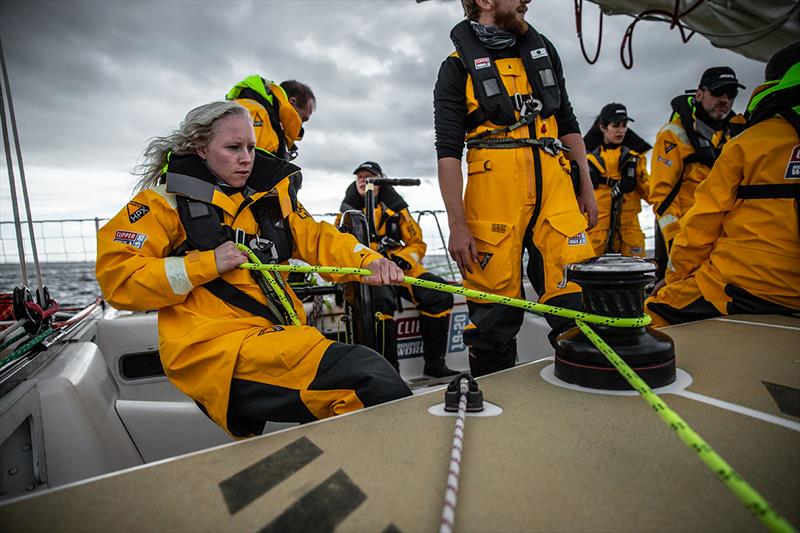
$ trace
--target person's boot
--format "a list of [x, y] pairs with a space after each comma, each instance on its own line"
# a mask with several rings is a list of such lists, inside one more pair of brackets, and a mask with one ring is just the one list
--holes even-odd
[[376, 349], [395, 369], [399, 374], [399, 365], [397, 351], [396, 328], [396, 322], [391, 318], [376, 321]]
[[473, 377], [478, 377], [511, 368], [515, 365], [517, 356], [516, 349], [516, 339], [503, 350], [499, 351], [494, 350], [480, 349], [470, 346], [469, 349], [469, 356], [470, 372]]
[[428, 377], [439, 378], [454, 376], [460, 373], [447, 367], [445, 361], [450, 314], [445, 316], [436, 318], [424, 315], [420, 315], [421, 334], [423, 339], [424, 355], [425, 365], [424, 363], [423, 374]]

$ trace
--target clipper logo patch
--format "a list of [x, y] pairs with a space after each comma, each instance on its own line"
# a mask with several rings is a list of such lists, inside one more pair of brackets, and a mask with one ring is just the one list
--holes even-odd
[[673, 163], [672, 161], [661, 156], [658, 156], [657, 160], [669, 168], [670, 167], [671, 167]]
[[260, 114], [261, 113], [255, 113], [254, 119], [253, 122], [253, 127], [262, 127], [263, 125], [263, 119]]
[[478, 252], [478, 254], [479, 264], [482, 270], [485, 269], [491, 259], [493, 255], [492, 253], [488, 253]]
[[135, 223], [149, 212], [149, 206], [132, 201], [127, 204], [127, 211], [130, 223]]
[[546, 48], [541, 48], [533, 50], [530, 53], [532, 58], [535, 59], [548, 56], [548, 54]]
[[800, 179], [800, 145], [793, 148], [787, 167], [785, 175], [785, 179]]
[[672, 151], [677, 145], [668, 141], [664, 141], [664, 145], [665, 153], [668, 153]]
[[485, 68], [489, 68], [491, 65], [491, 61], [489, 57], [481, 57], [483, 58], [478, 58], [474, 60], [475, 69], [477, 70]]
[[113, 239], [115, 242], [119, 242], [126, 245], [132, 246], [140, 250], [148, 236], [144, 234], [122, 230], [117, 230]]
[[501, 224], [493, 223], [491, 226], [491, 231], [497, 233], [505, 233], [506, 231], [507, 225], [505, 224]]
[[568, 246], [574, 246], [587, 244], [587, 237], [585, 232], [582, 232], [572, 237], [568, 237]]

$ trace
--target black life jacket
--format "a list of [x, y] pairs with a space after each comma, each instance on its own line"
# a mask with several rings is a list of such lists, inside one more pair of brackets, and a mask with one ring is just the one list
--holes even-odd
[[[480, 107], [467, 117], [468, 130], [471, 130], [481, 124], [489, 121], [501, 126], [509, 126], [516, 122], [514, 98], [508, 94], [489, 50], [482, 44], [473, 31], [469, 20], [464, 20], [453, 28], [450, 35], [462, 63], [472, 79], [475, 94]], [[533, 96], [542, 102], [541, 117], [547, 118], [555, 114], [561, 106], [561, 90], [543, 37], [529, 24], [526, 35], [517, 37], [517, 47], [533, 92]]]
[[[376, 231], [385, 226], [385, 235], [396, 241], [402, 241], [402, 234], [400, 225], [401, 211], [408, 208], [408, 205], [399, 193], [390, 185], [381, 185], [379, 194], [376, 200], [376, 206], [382, 206], [382, 210], [381, 220], [376, 221]], [[365, 200], [358, 192], [355, 181], [346, 190], [345, 197], [340, 207], [340, 212], [351, 210], [363, 211], [365, 208]], [[390, 215], [387, 208], [394, 212]]]
[[[259, 226], [258, 234], [248, 234], [224, 224], [221, 209], [211, 203], [214, 192], [221, 190], [217, 179], [198, 155], [171, 156], [165, 177], [167, 192], [176, 194], [177, 211], [188, 238], [169, 254], [179, 256], [195, 250], [201, 251], [212, 250], [228, 240], [248, 245], [264, 263], [279, 263], [290, 259], [294, 247], [294, 243], [288, 220], [282, 213], [278, 197], [274, 195], [265, 195], [253, 202], [251, 194], [240, 204], [237, 215], [249, 207]], [[267, 319], [276, 324], [289, 324], [288, 318], [271, 288], [265, 287], [260, 273], [252, 271], [254, 278], [265, 292], [269, 302], [267, 307], [219, 277], [203, 285], [211, 293], [230, 304]], [[297, 209], [296, 186], [300, 179], [299, 167], [257, 149], [254, 166], [245, 188], [245, 193], [269, 191], [283, 179], [291, 179], [289, 190], [293, 209]]]

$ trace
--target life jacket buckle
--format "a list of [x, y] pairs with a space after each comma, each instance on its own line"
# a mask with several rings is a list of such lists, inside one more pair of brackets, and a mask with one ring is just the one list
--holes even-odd
[[236, 244], [240, 244], [247, 245], [246, 240], [246, 233], [243, 229], [239, 228], [235, 228], [237, 229], [234, 229], [234, 241]]
[[567, 152], [571, 151], [569, 147], [565, 146], [559, 139], [550, 137], [546, 137], [538, 140], [542, 143], [540, 145], [543, 150], [550, 155], [555, 156], [559, 155], [562, 152]]
[[539, 113], [543, 107], [542, 103], [540, 100], [533, 98], [532, 94], [527, 94], [515, 93], [512, 98], [515, 109], [519, 112], [522, 117], [525, 117]]
[[278, 253], [275, 244], [271, 241], [266, 239], [262, 239], [257, 234], [250, 240], [249, 246], [264, 264], [274, 264], [278, 262]]

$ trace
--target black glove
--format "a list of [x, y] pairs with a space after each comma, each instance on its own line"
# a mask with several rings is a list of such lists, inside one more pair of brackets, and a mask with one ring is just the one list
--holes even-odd
[[402, 258], [396, 255], [393, 255], [393, 256], [389, 258], [399, 267], [403, 270], [407, 270], [411, 269], [412, 265]]

